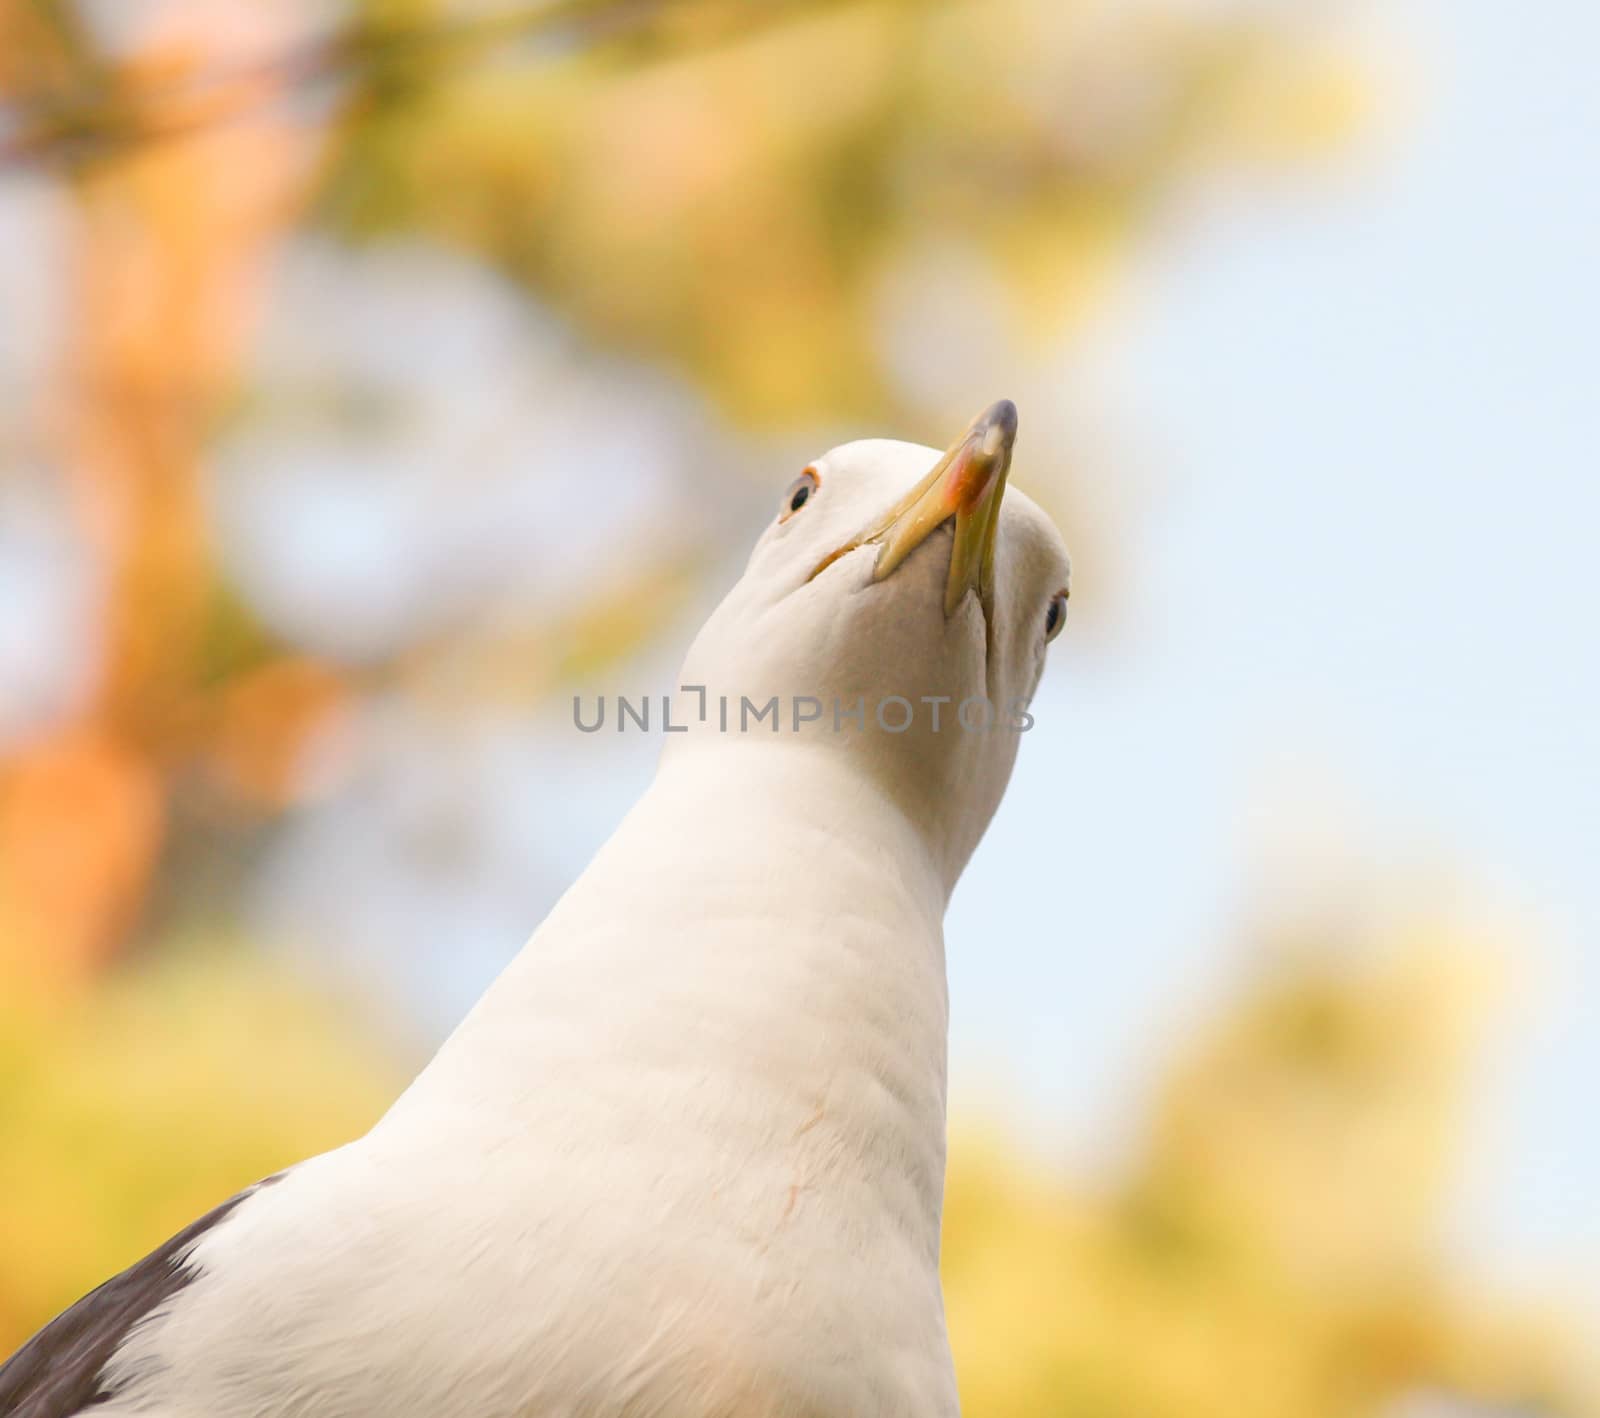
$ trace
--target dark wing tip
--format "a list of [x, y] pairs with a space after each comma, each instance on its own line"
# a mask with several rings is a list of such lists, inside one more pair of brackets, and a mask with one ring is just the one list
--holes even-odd
[[101, 1383], [105, 1367], [126, 1336], [195, 1278], [185, 1261], [193, 1244], [260, 1188], [278, 1181], [285, 1173], [277, 1173], [227, 1199], [133, 1265], [90, 1292], [40, 1330], [0, 1366], [0, 1414], [7, 1418], [71, 1418], [85, 1409], [108, 1401], [112, 1395]]

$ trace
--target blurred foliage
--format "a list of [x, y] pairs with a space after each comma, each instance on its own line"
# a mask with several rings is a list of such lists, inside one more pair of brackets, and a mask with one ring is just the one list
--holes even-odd
[[142, 965], [112, 972], [95, 991], [69, 993], [10, 984], [0, 998], [0, 1350], [7, 1354], [45, 1320], [245, 1184], [365, 1131], [392, 1099], [404, 1079], [345, 1013], [248, 951], [202, 952], [178, 946]]
[[967, 247], [1007, 284], [1018, 330], [1051, 340], [1090, 310], [1159, 206], [1197, 169], [1240, 161], [1300, 159], [1342, 137], [1360, 108], [1359, 85], [1348, 63], [1262, 16], [1143, 4], [1121, 8], [1053, 0], [988, 0], [982, 4], [881, 0], [871, 3], [775, 6], [795, 19], [735, 44], [703, 45], [727, 6], [715, 3], [654, 7], [658, 22], [544, 69], [534, 84], [521, 66], [496, 65], [440, 85], [377, 86], [353, 107], [322, 198], [323, 218], [354, 234], [418, 228], [458, 243], [507, 271], [602, 339], [683, 364], [743, 421], [896, 416], [941, 437], [950, 411], [907, 407], [876, 335], [883, 284], [905, 256], [941, 242]]
[[1047, 1414], [1103, 1418], [1225, 1414], [1233, 1418], [1336, 1418], [1393, 1411], [1407, 1394], [1441, 1391], [1497, 1412], [1594, 1414], [1600, 1398], [1576, 1337], [1539, 1310], [1512, 1311], [1470, 1294], [1450, 1268], [1442, 1226], [1483, 993], [1456, 941], [1422, 929], [1394, 941], [1382, 964], [1351, 965], [1351, 941], [1333, 939], [1280, 958], [1171, 1062], [1131, 1166], [1101, 1189], [1073, 1186], [978, 1134], [954, 1145], [947, 1197], [944, 1264], [949, 1322], [967, 1412], [1005, 1418]]

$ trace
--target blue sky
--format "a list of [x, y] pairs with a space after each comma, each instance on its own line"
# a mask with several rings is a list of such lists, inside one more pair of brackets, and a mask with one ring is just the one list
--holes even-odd
[[[1224, 993], [1242, 967], [1232, 943], [1259, 902], [1266, 868], [1331, 851], [1349, 882], [1447, 876], [1468, 915], [1493, 915], [1520, 949], [1519, 984], [1492, 1044], [1458, 1221], [1465, 1252], [1504, 1271], [1594, 1276], [1600, 1256], [1600, 1137], [1592, 1102], [1600, 1060], [1600, 595], [1595, 587], [1600, 475], [1593, 437], [1600, 382], [1600, 90], [1592, 74], [1600, 17], [1577, 1], [1529, 10], [1433, 0], [1392, 15], [1414, 55], [1416, 92], [1399, 94], [1380, 132], [1333, 175], [1193, 214], [1108, 325], [1095, 376], [1115, 389], [1156, 473], [1137, 490], [1114, 572], [1128, 601], [1114, 642], [1062, 640], [1010, 797], [952, 906], [953, 1086], [989, 1098], [1006, 1087], [1035, 1129], [1088, 1155], [1104, 1148], [1144, 1085], [1150, 1040]], [[1051, 892], [1048, 929], [1036, 917], [1040, 891]], [[1078, 586], [1097, 576], [1079, 557]]]

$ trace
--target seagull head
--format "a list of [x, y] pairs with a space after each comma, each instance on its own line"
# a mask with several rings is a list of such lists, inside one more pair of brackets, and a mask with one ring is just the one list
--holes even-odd
[[[839, 755], [893, 796], [925, 830], [951, 886], [987, 825], [1007, 785], [1050, 643], [1063, 626], [1071, 570], [1063, 540], [1046, 513], [1008, 483], [1018, 424], [1015, 404], [1002, 399], [978, 414], [946, 450], [876, 438], [842, 445], [814, 460], [785, 488], [740, 580], [710, 617], [688, 653], [682, 679], [714, 707], [683, 741], [684, 750], [711, 742], [769, 745], [773, 751], [818, 751]], [[776, 697], [778, 722], [750, 718]]]

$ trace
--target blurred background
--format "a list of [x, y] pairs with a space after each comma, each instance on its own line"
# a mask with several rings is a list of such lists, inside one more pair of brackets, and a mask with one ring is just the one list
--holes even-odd
[[659, 739], [575, 732], [571, 695], [658, 693], [797, 469], [836, 441], [876, 433], [945, 444], [977, 408], [1004, 394], [1022, 409], [1015, 481], [1054, 512], [1075, 554], [1074, 598], [1007, 801], [951, 907], [953, 1137], [944, 1258], [951, 1330], [969, 1413], [1117, 1418], [1600, 1413], [1600, 1136], [1592, 1100], [1600, 1073], [1600, 680], [1592, 544], [1600, 503], [1591, 432], [1600, 359], [1598, 15], [1578, 0], [1522, 11], [1486, 0], [761, 0], [0, 0], [0, 1352], [241, 1184], [364, 1130], [510, 956], [650, 777]]

